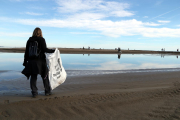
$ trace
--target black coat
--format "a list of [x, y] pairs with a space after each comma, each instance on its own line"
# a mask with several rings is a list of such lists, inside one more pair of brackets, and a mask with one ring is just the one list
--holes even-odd
[[[24, 74], [29, 80], [30, 75], [35, 74], [39, 74], [43, 77], [47, 77], [46, 76], [48, 72], [47, 64], [46, 63], [46, 59], [45, 52], [48, 53], [52, 53], [55, 51], [51, 49], [49, 49], [47, 48], [45, 40], [43, 37], [30, 37], [26, 44], [26, 48], [24, 56], [24, 62], [23, 64], [25, 67], [22, 72], [22, 74]], [[31, 41], [37, 41], [38, 43], [38, 47], [41, 51], [38, 57], [36, 58], [29, 58], [29, 45]]]

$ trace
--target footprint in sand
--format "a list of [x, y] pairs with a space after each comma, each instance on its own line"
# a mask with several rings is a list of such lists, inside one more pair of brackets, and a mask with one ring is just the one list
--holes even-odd
[[9, 100], [4, 100], [4, 104], [8, 104], [9, 102]]
[[9, 117], [11, 115], [6, 111], [4, 111], [0, 113], [0, 115], [3, 115], [5, 117]]

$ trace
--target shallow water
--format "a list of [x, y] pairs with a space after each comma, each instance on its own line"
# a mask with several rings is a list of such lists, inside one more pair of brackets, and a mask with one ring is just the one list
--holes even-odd
[[[140, 54], [136, 55], [128, 54], [123, 54], [121, 55], [115, 54], [66, 54], [61, 54], [61, 57], [63, 65], [67, 73], [67, 77], [82, 76], [87, 76], [109, 74], [122, 73], [120, 74], [126, 73], [149, 72], [155, 72], [176, 71], [180, 71], [180, 63], [179, 56], [171, 55], [163, 55], [159, 54], [153, 55], [147, 55]], [[4, 95], [13, 94], [13, 95], [20, 94], [28, 93], [30, 92], [29, 81], [27, 81], [26, 77], [21, 74], [21, 72], [24, 68], [24, 66], [22, 66], [24, 58], [24, 54], [20, 53], [0, 53], [0, 85], [1, 83], [0, 90], [0, 94], [6, 94]], [[40, 76], [38, 76], [38, 82], [37, 82], [39, 90], [39, 93], [43, 93], [43, 86], [42, 81]], [[71, 84], [75, 83], [75, 81], [70, 81], [70, 85]]]
[[168, 55], [142, 55], [144, 54], [138, 55], [124, 54], [120, 55], [114, 54], [93, 54], [89, 55], [85, 54], [86, 55], [78, 54], [74, 54], [70, 55], [68, 54], [64, 54], [62, 55], [61, 55], [64, 68], [70, 70], [121, 70], [148, 69], [153, 69], [172, 68], [180, 68], [180, 63], [178, 59], [178, 56]]
[[[108, 74], [120, 73], [135, 72], [139, 72], [162, 71], [167, 70], [174, 71], [179, 71], [180, 65], [180, 63], [179, 56], [171, 55], [167, 55], [157, 54], [153, 55], [147, 54], [134, 54], [136, 55], [128, 54], [76, 54], [61, 54], [61, 56], [62, 62], [64, 67], [67, 72], [68, 77], [73, 76], [91, 75]], [[21, 72], [24, 68], [24, 66], [22, 66], [24, 58], [24, 54], [22, 53], [0, 53], [0, 76], [0, 80], [11, 80], [20, 78], [24, 77], [21, 73]]]

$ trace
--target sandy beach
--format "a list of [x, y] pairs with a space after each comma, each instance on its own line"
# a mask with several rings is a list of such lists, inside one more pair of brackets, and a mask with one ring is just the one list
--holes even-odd
[[[0, 120], [26, 120], [35, 119], [42, 120], [172, 120], [176, 120], [180, 119], [180, 75], [178, 71], [165, 71], [161, 72], [149, 72], [127, 73], [110, 74], [102, 75], [86, 76], [72, 77], [68, 77], [65, 83], [61, 85], [53, 91], [53, 95], [49, 96], [45, 96], [41, 92], [37, 98], [31, 98], [30, 90], [29, 93], [11, 95], [5, 94], [0, 96]], [[29, 82], [26, 81], [26, 86], [29, 86]], [[18, 84], [23, 84], [21, 83], [15, 83]]]
[[0, 0], [0, 93], [0, 120], [180, 120], [180, 0]]

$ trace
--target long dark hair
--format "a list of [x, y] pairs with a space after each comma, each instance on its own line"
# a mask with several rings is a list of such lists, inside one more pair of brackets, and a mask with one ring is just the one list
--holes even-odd
[[33, 32], [32, 37], [43, 37], [41, 29], [38, 27], [36, 27]]

